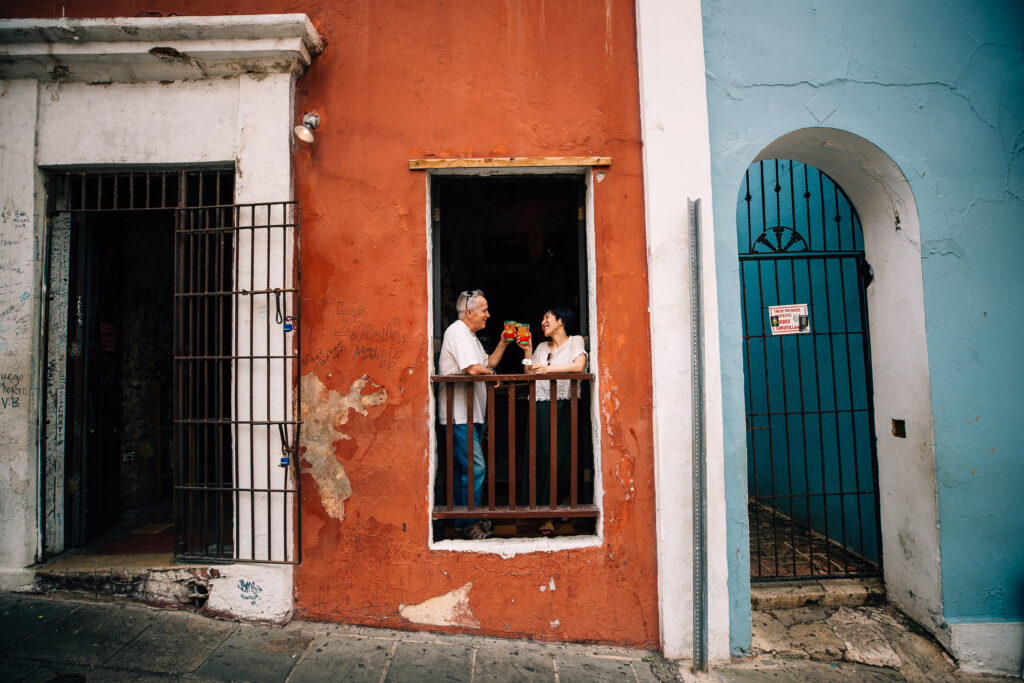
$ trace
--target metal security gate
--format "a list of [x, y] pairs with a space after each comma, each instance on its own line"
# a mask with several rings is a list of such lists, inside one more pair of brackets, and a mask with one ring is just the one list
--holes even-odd
[[871, 375], [865, 290], [872, 273], [865, 259], [860, 221], [848, 197], [828, 176], [813, 168], [794, 161], [770, 160], [756, 163], [748, 169], [737, 216], [744, 339], [751, 575], [754, 580], [814, 576], [877, 575], [881, 561]]
[[[50, 173], [47, 178], [46, 305], [43, 346], [46, 350], [46, 396], [39, 437], [45, 452], [41, 497], [45, 552], [48, 556], [88, 541], [116, 519], [126, 496], [123, 470], [151, 471], [142, 494], [152, 506], [172, 497], [175, 553], [181, 559], [299, 563], [300, 498], [295, 456], [300, 430], [298, 291], [299, 265], [298, 204], [291, 202], [233, 205], [233, 168]], [[127, 261], [157, 254], [158, 271], [134, 264], [132, 272], [159, 292], [142, 317], [158, 321], [147, 335], [119, 324], [116, 316], [103, 310], [112, 302], [134, 301], [120, 293], [134, 288], [120, 277]], [[152, 428], [141, 437], [152, 457], [129, 460], [134, 452], [123, 453], [126, 412], [134, 397]], [[137, 368], [139, 355], [163, 381], [125, 382], [111, 368]], [[127, 362], [125, 352], [146, 348]], [[120, 241], [132, 242], [132, 251], [120, 248]], [[124, 394], [120, 387], [134, 385], [133, 394]]]
[[296, 454], [300, 429], [298, 291], [298, 205], [290, 202], [182, 208], [176, 214], [174, 331], [175, 536], [177, 557], [192, 559], [296, 563], [300, 562], [300, 501]]

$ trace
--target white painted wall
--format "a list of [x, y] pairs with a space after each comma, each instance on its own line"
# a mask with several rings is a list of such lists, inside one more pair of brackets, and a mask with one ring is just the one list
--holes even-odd
[[41, 166], [55, 166], [72, 164], [167, 164], [189, 162], [234, 162], [237, 138], [240, 79], [219, 79], [210, 81], [181, 82], [171, 85], [154, 82], [101, 84], [81, 83], [40, 83], [40, 104], [36, 163]]
[[729, 618], [720, 360], [711, 191], [710, 151], [700, 1], [637, 0], [638, 48], [644, 165], [653, 373], [660, 629], [663, 652], [668, 656], [690, 658], [693, 653], [693, 563], [692, 470], [693, 466], [691, 372], [690, 248], [687, 199], [702, 200], [701, 245], [703, 306], [707, 472], [708, 644], [712, 662], [729, 658]]
[[34, 146], [37, 105], [35, 81], [25, 80], [0, 80], [0, 254], [0, 488], [0, 544], [0, 589], [9, 589], [31, 581], [31, 573], [24, 570], [36, 557], [39, 483], [36, 450], [37, 440], [34, 403], [37, 399], [34, 350], [36, 342], [39, 271], [37, 233], [38, 212], [35, 203], [35, 182]]
[[290, 620], [293, 607], [292, 593], [293, 567], [289, 565], [236, 564], [217, 568], [218, 577], [209, 579], [209, 595], [203, 612], [256, 621], [265, 621], [275, 623], [284, 623]]
[[[289, 72], [259, 79], [243, 75], [238, 82], [237, 122], [234, 127], [237, 168], [235, 195], [237, 203], [276, 201], [292, 198], [291, 158], [293, 77]], [[239, 493], [237, 512], [240, 529], [256, 528], [255, 537], [243, 532], [236, 540], [239, 556], [273, 561], [294, 560], [294, 555], [285, 556], [282, 551], [294, 549], [292, 519], [295, 499], [281, 494], [253, 494]], [[237, 247], [239, 255], [238, 287], [260, 289], [293, 287], [291, 263], [294, 243], [278, 230], [272, 230], [269, 243], [266, 239], [267, 230], [239, 232]], [[290, 362], [279, 360], [252, 362], [254, 377], [249, 385], [249, 361], [239, 361], [234, 367], [241, 397], [255, 396], [254, 413], [250, 413], [247, 399], [234, 406], [238, 420], [291, 420], [292, 385], [283, 379], [292, 375]], [[255, 468], [250, 469], [248, 456], [237, 459], [237, 485], [277, 489], [296, 488], [290, 470], [276, 465], [283, 453], [277, 427], [255, 426], [252, 431], [238, 430], [237, 453], [254, 453]], [[239, 334], [239, 355], [285, 355], [285, 337], [272, 333], [269, 338], [258, 334], [251, 338]], [[240, 215], [242, 224], [264, 225], [295, 221], [294, 213], [277, 207]], [[255, 306], [251, 316], [258, 326], [274, 319], [275, 311], [269, 305], [274, 299], [258, 295], [253, 297]], [[235, 325], [237, 331], [250, 330], [249, 297], [239, 297]], [[288, 263], [285, 273], [274, 266], [268, 274], [264, 263]], [[257, 272], [250, 271], [248, 255], [252, 253]], [[270, 460], [272, 467], [260, 466]], [[292, 301], [287, 310], [296, 310]]]

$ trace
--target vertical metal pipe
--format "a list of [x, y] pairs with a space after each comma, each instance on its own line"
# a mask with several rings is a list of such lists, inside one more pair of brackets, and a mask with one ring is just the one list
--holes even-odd
[[707, 611], [708, 595], [707, 578], [706, 507], [706, 464], [704, 370], [703, 352], [704, 338], [703, 324], [700, 239], [700, 200], [688, 200], [690, 237], [691, 287], [690, 297], [691, 325], [692, 420], [693, 498], [693, 613], [694, 620], [693, 635], [693, 654], [694, 670], [704, 672], [708, 666], [708, 618]]

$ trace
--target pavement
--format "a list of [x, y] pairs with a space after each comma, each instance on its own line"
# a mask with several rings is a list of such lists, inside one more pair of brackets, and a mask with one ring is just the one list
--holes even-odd
[[[631, 681], [635, 683], [658, 681], [970, 681], [1007, 680], [959, 672], [933, 641], [909, 626], [897, 611], [885, 606], [833, 607], [810, 606], [754, 612], [754, 656], [696, 674], [691, 673], [689, 663], [664, 659], [658, 652], [594, 645], [546, 643], [475, 636], [395, 631], [335, 624], [295, 621], [280, 627], [214, 619], [186, 610], [159, 609], [121, 601], [85, 601], [61, 595], [0, 594], [0, 681], [66, 682], [79, 681], [371, 681], [378, 683], [389, 681]], [[856, 661], [876, 656], [875, 664]]]
[[597, 680], [647, 682], [678, 680], [678, 665], [653, 652], [601, 646], [543, 643], [483, 637], [397, 631], [298, 621], [279, 627], [213, 619], [186, 611], [160, 609], [114, 601], [96, 602], [18, 594], [0, 595], [0, 681], [64, 682], [83, 681], [285, 681], [297, 683], [328, 681], [593, 681]]

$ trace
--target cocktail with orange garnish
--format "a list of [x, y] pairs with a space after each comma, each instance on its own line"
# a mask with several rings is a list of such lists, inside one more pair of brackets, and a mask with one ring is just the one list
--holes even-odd
[[526, 323], [517, 323], [516, 338], [517, 343], [522, 346], [528, 346], [531, 340], [530, 325]]

